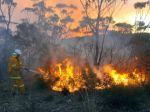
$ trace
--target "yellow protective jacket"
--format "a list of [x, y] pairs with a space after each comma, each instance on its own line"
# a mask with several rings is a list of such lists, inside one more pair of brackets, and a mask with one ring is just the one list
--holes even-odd
[[17, 56], [11, 56], [9, 60], [8, 68], [10, 77], [12, 79], [21, 79], [21, 72], [20, 71], [23, 66], [23, 65], [20, 60], [15, 57]]
[[21, 76], [21, 70], [23, 66], [23, 65], [20, 60], [21, 59], [17, 59], [16, 56], [11, 56], [9, 60], [8, 68], [9, 72], [9, 76], [11, 80], [12, 86], [12, 91], [17, 92], [17, 91], [21, 93], [22, 94], [24, 94], [25, 90], [24, 83]]

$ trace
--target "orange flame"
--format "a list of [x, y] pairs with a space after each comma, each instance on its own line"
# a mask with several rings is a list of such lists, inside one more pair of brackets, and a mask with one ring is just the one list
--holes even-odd
[[[57, 91], [64, 91], [62, 90], [66, 89], [71, 93], [77, 91], [83, 87], [84, 87], [84, 81], [82, 75], [82, 73], [80, 67], [75, 67], [73, 62], [69, 59], [65, 59], [62, 63], [58, 63], [53, 65], [53, 68], [50, 68], [50, 69], [55, 77], [55, 78], [59, 79], [52, 84], [54, 85], [51, 85], [52, 90]], [[43, 76], [44, 81], [45, 80], [49, 79], [46, 77], [48, 76], [47, 73], [49, 72], [45, 72], [44, 69], [40, 68], [39, 67], [39, 71], [41, 74], [45, 74]]]
[[131, 73], [119, 73], [114, 69], [113, 69], [111, 65], [107, 65], [103, 67], [105, 73], [107, 73], [112, 80], [112, 83], [115, 85], [122, 85], [126, 86], [131, 85], [137, 85], [143, 82], [144, 80], [145, 82], [145, 77], [142, 76], [146, 76], [144, 74], [140, 73], [138, 73], [136, 69]]
[[[90, 71], [88, 67], [82, 67], [75, 65], [73, 61], [72, 60], [67, 58], [61, 63], [57, 63], [53, 64], [52, 65], [49, 69], [50, 70], [46, 70], [43, 68], [38, 68], [38, 70], [42, 75], [45, 82], [52, 81], [49, 86], [50, 86], [52, 90], [57, 91], [62, 91], [65, 89], [66, 89], [71, 93], [75, 92], [81, 90], [79, 89], [88, 88], [84, 85], [86, 85], [86, 78], [85, 80], [83, 74], [90, 77], [90, 75], [88, 75]], [[141, 82], [145, 81], [145, 75], [141, 73], [137, 72], [136, 68], [132, 73], [120, 73], [116, 70], [110, 65], [106, 65], [100, 70], [102, 71], [93, 68], [93, 71], [97, 76], [101, 83], [96, 83], [95, 88], [96, 89], [104, 89], [112, 86], [113, 85], [122, 85], [126, 86], [133, 85], [137, 85], [141, 84]], [[84, 70], [84, 74], [83, 72]]]

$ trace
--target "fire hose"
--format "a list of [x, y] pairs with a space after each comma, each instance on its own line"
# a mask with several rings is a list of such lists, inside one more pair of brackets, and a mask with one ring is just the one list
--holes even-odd
[[31, 69], [27, 69], [28, 72], [31, 72], [37, 74], [41, 74], [41, 73], [35, 70]]
[[40, 75], [40, 76], [43, 75], [39, 72], [35, 70], [27, 68], [24, 68], [22, 69], [28, 72], [29, 72]]

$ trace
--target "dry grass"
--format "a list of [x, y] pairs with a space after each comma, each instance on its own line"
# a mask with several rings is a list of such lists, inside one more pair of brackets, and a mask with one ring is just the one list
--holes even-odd
[[150, 97], [148, 93], [144, 87], [140, 88], [131, 88], [133, 87], [128, 88], [118, 87], [114, 87], [108, 90], [102, 91], [96, 91], [92, 90], [92, 91], [89, 90], [77, 92], [78, 93], [64, 95], [63, 93], [53, 92], [39, 86], [34, 87], [34, 86], [28, 90], [26, 95], [18, 95], [12, 96], [14, 95], [10, 94], [9, 86], [5, 83], [6, 84], [0, 84], [0, 91], [1, 89], [0, 96], [0, 112], [128, 112], [145, 112], [149, 110], [150, 108]]

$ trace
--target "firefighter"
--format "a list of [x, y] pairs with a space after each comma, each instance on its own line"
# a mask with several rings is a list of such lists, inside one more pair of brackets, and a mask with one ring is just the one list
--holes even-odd
[[23, 65], [20, 59], [20, 57], [21, 53], [22, 55], [21, 50], [18, 49], [17, 48], [11, 56], [9, 60], [8, 68], [9, 70], [9, 75], [11, 82], [12, 92], [15, 93], [20, 94], [24, 94], [25, 90], [24, 84], [23, 80], [21, 76], [21, 70], [23, 67]]

